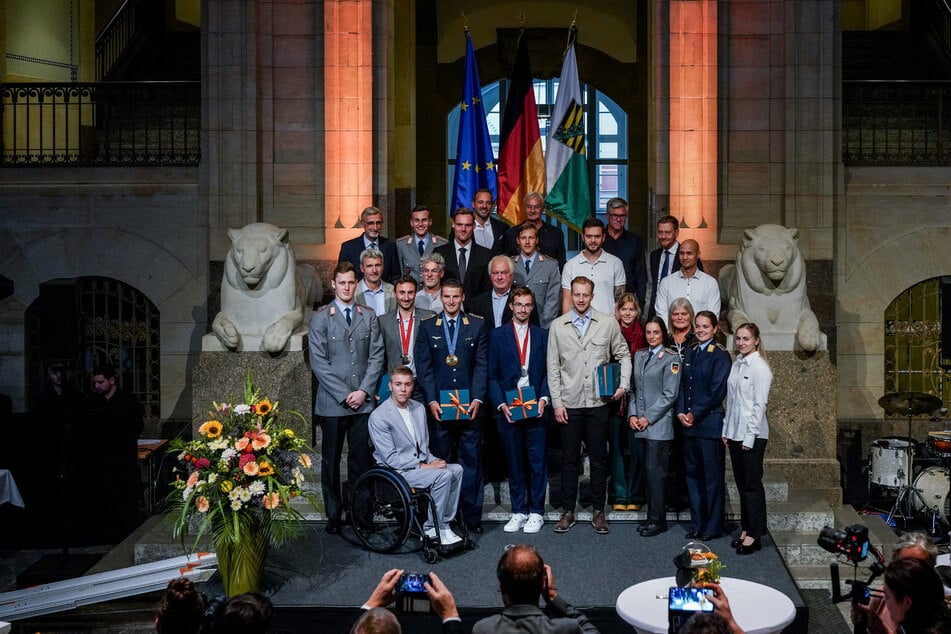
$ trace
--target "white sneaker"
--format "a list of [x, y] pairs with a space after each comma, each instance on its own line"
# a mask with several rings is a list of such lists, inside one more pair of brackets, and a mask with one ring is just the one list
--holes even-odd
[[435, 527], [427, 527], [424, 531], [426, 537], [431, 539], [435, 539], [437, 536], [437, 532]]
[[440, 541], [442, 546], [447, 546], [459, 543], [463, 540], [450, 528], [440, 529]]
[[503, 528], [504, 532], [510, 533], [519, 531], [526, 523], [528, 516], [522, 513], [513, 513], [510, 519]]
[[544, 519], [541, 514], [531, 513], [524, 525], [523, 532], [526, 533], [538, 533], [541, 529], [544, 523]]

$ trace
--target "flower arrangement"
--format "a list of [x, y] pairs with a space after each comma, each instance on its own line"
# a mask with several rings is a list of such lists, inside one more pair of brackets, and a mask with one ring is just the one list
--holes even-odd
[[703, 552], [691, 552], [691, 560], [692, 585], [702, 587], [708, 584], [716, 584], [720, 582], [721, 576], [721, 570], [726, 567], [714, 552], [708, 551]]
[[227, 570], [242, 566], [240, 559], [249, 557], [238, 552], [250, 548], [257, 551], [259, 568], [263, 568], [263, 557], [269, 545], [281, 543], [299, 527], [300, 513], [289, 504], [293, 498], [301, 497], [315, 506], [314, 498], [303, 491], [304, 471], [312, 467], [305, 442], [291, 429], [279, 423], [278, 403], [261, 396], [253, 386], [250, 371], [246, 375], [244, 401], [240, 403], [215, 402], [207, 420], [198, 427], [198, 438], [188, 441], [176, 439], [170, 443], [170, 450], [179, 460], [170, 496], [175, 508], [173, 515], [173, 534], [183, 540], [195, 517], [199, 521], [194, 547], [203, 536], [210, 533], [213, 538], [227, 594], [231, 595], [226, 578]]

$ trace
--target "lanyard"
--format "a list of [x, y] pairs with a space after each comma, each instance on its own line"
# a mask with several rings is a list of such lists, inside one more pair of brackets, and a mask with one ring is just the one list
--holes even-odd
[[408, 325], [406, 329], [404, 329], [404, 323], [402, 317], [398, 316], [398, 322], [399, 322], [402, 351], [404, 356], [409, 354], [409, 345], [412, 337], [413, 327], [413, 315], [412, 312], [408, 321]]
[[522, 368], [526, 368], [527, 364], [527, 354], [529, 338], [529, 328], [526, 327], [525, 335], [521, 343], [519, 342], [518, 331], [513, 319], [512, 324], [516, 343], [519, 354], [520, 364]]
[[446, 339], [447, 347], [450, 356], [454, 356], [457, 345], [458, 336], [461, 329], [461, 325], [459, 322], [459, 316], [457, 315], [456, 320], [457, 322], [454, 330], [453, 337], [450, 337], [448, 326], [449, 318], [443, 313], [444, 318], [443, 323], [443, 328]]

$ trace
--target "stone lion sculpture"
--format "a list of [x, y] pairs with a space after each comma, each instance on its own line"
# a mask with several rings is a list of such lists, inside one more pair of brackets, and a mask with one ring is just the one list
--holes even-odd
[[301, 334], [305, 316], [311, 309], [315, 299], [322, 294], [321, 282], [311, 266], [296, 264], [293, 250], [288, 240], [288, 231], [268, 223], [251, 223], [242, 228], [229, 230], [231, 245], [224, 264], [224, 272], [221, 287], [221, 309], [214, 319], [212, 325], [213, 333], [224, 347], [231, 350], [262, 348], [273, 355], [283, 351], [292, 335]]
[[768, 347], [779, 350], [793, 350], [796, 343], [803, 350], [812, 352], [826, 347], [827, 337], [819, 330], [818, 321], [807, 297], [805, 267], [797, 242], [798, 229], [772, 224], [764, 224], [746, 231], [735, 264], [724, 266], [719, 277], [721, 296], [729, 307], [726, 318], [732, 331], [744, 322], [753, 322], [758, 325]]

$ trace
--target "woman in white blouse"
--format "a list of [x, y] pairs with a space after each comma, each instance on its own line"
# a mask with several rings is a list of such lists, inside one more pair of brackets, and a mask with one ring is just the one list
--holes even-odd
[[765, 492], [762, 482], [764, 453], [768, 437], [766, 413], [772, 374], [761, 346], [759, 329], [754, 323], [744, 323], [735, 330], [734, 341], [738, 354], [732, 366], [728, 381], [726, 411], [723, 425], [722, 438], [729, 451], [741, 505], [741, 535], [730, 543], [739, 555], [746, 555], [761, 549], [761, 538], [767, 533]]

